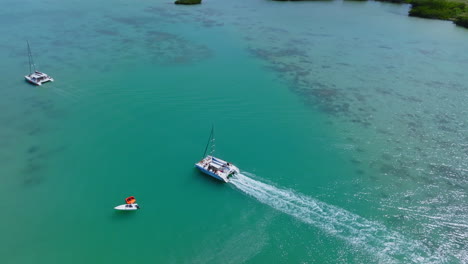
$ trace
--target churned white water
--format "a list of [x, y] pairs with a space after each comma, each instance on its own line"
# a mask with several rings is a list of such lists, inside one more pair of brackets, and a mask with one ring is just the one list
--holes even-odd
[[249, 173], [241, 173], [232, 178], [231, 183], [237, 188], [246, 194], [275, 209], [292, 216], [305, 223], [316, 227], [330, 235], [340, 238], [359, 249], [363, 249], [372, 254], [381, 262], [390, 263], [440, 263], [444, 262], [443, 257], [433, 255], [427, 247], [416, 241], [410, 239], [397, 232], [391, 230], [382, 224], [377, 222], [368, 220], [360, 216], [341, 208], [325, 203], [313, 198], [288, 189], [284, 189], [252, 179]]

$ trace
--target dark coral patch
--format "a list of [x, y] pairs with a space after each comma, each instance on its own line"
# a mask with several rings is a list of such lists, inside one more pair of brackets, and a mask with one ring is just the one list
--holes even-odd
[[28, 148], [27, 152], [31, 154], [36, 153], [40, 148], [37, 146], [32, 146]]

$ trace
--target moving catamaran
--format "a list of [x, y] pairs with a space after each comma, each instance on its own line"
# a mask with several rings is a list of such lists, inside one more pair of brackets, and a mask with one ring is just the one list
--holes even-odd
[[[229, 178], [233, 175], [239, 173], [239, 169], [235, 166], [229, 162], [223, 160], [213, 156], [215, 144], [214, 143], [215, 139], [214, 138], [214, 128], [212, 128], [211, 132], [203, 157], [206, 157], [194, 165], [200, 170], [200, 171], [213, 177], [217, 179], [225, 182], [229, 182]], [[208, 149], [210, 149], [210, 154], [206, 156]]]
[[35, 84], [36, 85], [42, 85], [42, 83], [49, 82], [49, 81], [53, 82], [54, 80], [53, 78], [42, 72], [36, 70], [36, 69], [31, 52], [29, 42], [28, 43], [27, 41], [29, 62], [30, 74], [25, 76], [25, 79], [31, 83]]

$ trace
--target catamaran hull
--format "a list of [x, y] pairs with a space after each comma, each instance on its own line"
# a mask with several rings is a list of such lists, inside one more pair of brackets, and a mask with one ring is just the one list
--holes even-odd
[[211, 176], [216, 179], [227, 183], [228, 182], [230, 181], [226, 178], [227, 179], [222, 178], [216, 174], [207, 170], [202, 167], [198, 165], [195, 166], [199, 169], [199, 170], [205, 174], [206, 174], [210, 176]]
[[32, 79], [28, 76], [25, 76], [26, 81], [27, 81], [32, 84], [39, 86], [43, 85], [41, 84], [43, 83], [51, 81], [49, 82], [51, 82], [55, 81], [52, 78], [44, 80], [45, 81], [36, 81]]
[[195, 167], [199, 169], [202, 172], [213, 177], [214, 178], [224, 182], [229, 182], [229, 177], [240, 172], [238, 168], [232, 164], [228, 162], [215, 157], [209, 155], [199, 162], [195, 164]]
[[[205, 174], [206, 174], [218, 180], [225, 182], [229, 182], [229, 177], [240, 172], [238, 168], [229, 162], [222, 160], [211, 155], [208, 155], [202, 159], [202, 160], [195, 164], [195, 167]], [[211, 144], [211, 149], [210, 153], [214, 153], [214, 129], [213, 126], [210, 135], [205, 151], [204, 156], [207, 152]]]

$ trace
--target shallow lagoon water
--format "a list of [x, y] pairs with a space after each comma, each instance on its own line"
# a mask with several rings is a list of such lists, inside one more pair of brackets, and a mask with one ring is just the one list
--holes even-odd
[[[8, 13], [2, 16], [0, 57], [6, 77], [1, 87], [0, 146], [2, 193], [12, 202], [0, 204], [2, 211], [0, 249], [3, 263], [161, 262], [166, 263], [400, 263], [463, 263], [467, 261], [467, 125], [466, 120], [468, 56], [465, 51], [468, 31], [444, 22], [406, 17], [408, 6], [376, 3], [332, 2], [281, 3], [265, 1], [207, 1], [201, 6], [183, 7], [160, 1], [73, 1], [7, 1]], [[193, 165], [201, 156], [212, 123], [216, 128], [218, 154], [239, 166], [248, 178], [247, 185], [219, 184], [194, 170]], [[28, 71], [25, 39], [30, 39], [37, 66], [57, 80], [42, 87], [31, 87], [20, 78]], [[118, 214], [111, 209], [129, 195], [135, 195], [143, 209], [133, 214]], [[322, 225], [320, 221], [331, 221], [333, 225]], [[293, 206], [283, 207], [288, 198]], [[414, 248], [401, 247], [413, 242]], [[326, 210], [314, 216], [314, 210]], [[353, 234], [353, 227], [363, 232]]]

